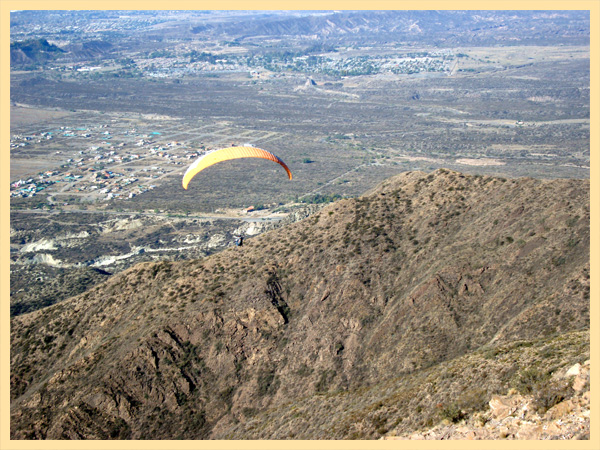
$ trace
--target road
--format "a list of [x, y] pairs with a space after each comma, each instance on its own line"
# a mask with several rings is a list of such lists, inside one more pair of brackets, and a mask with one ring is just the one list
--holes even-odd
[[130, 216], [134, 215], [149, 216], [168, 218], [198, 219], [203, 220], [234, 220], [248, 222], [263, 222], [278, 221], [286, 217], [280, 215], [276, 216], [254, 217], [245, 217], [221, 215], [204, 215], [200, 216], [196, 215], [176, 215], [164, 213], [139, 212], [125, 211], [96, 210], [74, 209], [50, 210], [38, 209], [12, 209], [10, 213], [35, 214], [55, 215], [63, 213], [72, 213], [95, 214], [122, 216]]

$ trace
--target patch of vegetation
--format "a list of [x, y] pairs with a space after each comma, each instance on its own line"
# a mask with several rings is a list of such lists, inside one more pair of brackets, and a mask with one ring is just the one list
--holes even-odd
[[553, 380], [549, 383], [545, 383], [539, 387], [534, 396], [534, 409], [540, 414], [544, 414], [549, 409], [561, 402], [572, 397], [574, 395], [574, 391], [572, 387], [572, 381], [569, 379], [562, 379], [560, 380]]
[[550, 377], [550, 374], [546, 372], [542, 372], [538, 369], [534, 368], [528, 368], [518, 373], [518, 374], [514, 382], [514, 388], [520, 393], [526, 395], [532, 394], [534, 391], [538, 391], [547, 381]]
[[330, 203], [343, 198], [340, 194], [332, 194], [330, 195], [317, 193], [307, 196], [302, 197], [301, 201], [302, 203], [317, 204]]
[[457, 423], [464, 419], [466, 416], [464, 412], [459, 405], [455, 402], [441, 408], [440, 415], [441, 418], [451, 421], [453, 423]]
[[257, 376], [257, 393], [259, 396], [272, 395], [279, 389], [280, 382], [277, 376], [273, 370], [261, 370]]

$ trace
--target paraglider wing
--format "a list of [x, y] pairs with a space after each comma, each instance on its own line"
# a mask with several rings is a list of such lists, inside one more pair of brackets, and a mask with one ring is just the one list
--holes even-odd
[[218, 150], [205, 154], [195, 161], [187, 170], [184, 175], [182, 182], [183, 188], [186, 189], [190, 181], [197, 173], [210, 166], [220, 162], [233, 159], [246, 158], [252, 157], [266, 159], [280, 164], [286, 171], [290, 180], [292, 179], [292, 173], [283, 161], [275, 155], [265, 150], [253, 147], [248, 147], [239, 146], [235, 147], [231, 147]]

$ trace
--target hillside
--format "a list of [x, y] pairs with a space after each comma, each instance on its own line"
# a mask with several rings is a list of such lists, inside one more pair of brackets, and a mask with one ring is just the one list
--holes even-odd
[[54, 44], [49, 44], [46, 39], [28, 39], [30, 40], [16, 42], [12, 42], [10, 48], [11, 65], [19, 65], [42, 62], [54, 59], [65, 51]]
[[108, 42], [100, 40], [94, 40], [92, 41], [80, 42], [67, 45], [64, 50], [69, 52], [69, 58], [74, 61], [81, 60], [89, 60], [105, 56], [113, 50], [113, 45]]
[[72, 298], [11, 320], [11, 434], [13, 439], [128, 438], [138, 439], [273, 438], [373, 438], [417, 432], [444, 421], [472, 420], [487, 409], [493, 395], [506, 395], [511, 389], [535, 397], [538, 413], [579, 395], [560, 374], [589, 358], [589, 180], [514, 179], [468, 176], [441, 169], [431, 174], [411, 172], [396, 176], [360, 198], [337, 201], [304, 220], [247, 240], [247, 244], [198, 260], [139, 264]]

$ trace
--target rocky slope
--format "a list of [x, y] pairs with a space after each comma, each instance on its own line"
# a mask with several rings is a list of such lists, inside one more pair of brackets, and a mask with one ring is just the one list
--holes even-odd
[[[552, 382], [562, 385], [562, 390], [550, 389], [541, 390], [543, 395], [521, 395], [514, 389], [504, 396], [493, 395], [489, 403], [489, 410], [456, 424], [447, 419], [435, 428], [422, 432], [417, 432], [400, 436], [386, 436], [385, 439], [437, 440], [448, 439], [484, 440], [499, 439], [526, 439], [531, 440], [550, 439], [554, 440], [575, 439], [589, 439], [590, 429], [590, 360], [582, 365], [578, 363], [566, 370], [558, 371], [553, 377]], [[574, 395], [565, 400], [566, 394], [571, 389]]]
[[36, 263], [36, 267], [26, 271], [26, 276], [18, 277], [12, 276], [11, 285], [16, 294], [11, 299], [10, 312], [12, 316], [27, 313], [53, 304], [64, 299], [84, 292], [94, 285], [106, 280], [111, 274], [101, 269], [85, 267], [69, 270], [61, 268], [41, 267]]
[[441, 169], [431, 174], [416, 172], [396, 176], [363, 197], [336, 202], [304, 220], [248, 240], [246, 245], [198, 260], [142, 263], [126, 270], [85, 293], [38, 311], [11, 319], [11, 436], [16, 439], [114, 438], [153, 439], [182, 438], [376, 438], [431, 428], [442, 419], [468, 420], [488, 408], [493, 395], [506, 395], [512, 387], [524, 395], [538, 395], [546, 385], [561, 395], [545, 395], [561, 402], [577, 395], [559, 383], [547, 383], [558, 371], [589, 359], [589, 181], [516, 179], [469, 176]]

